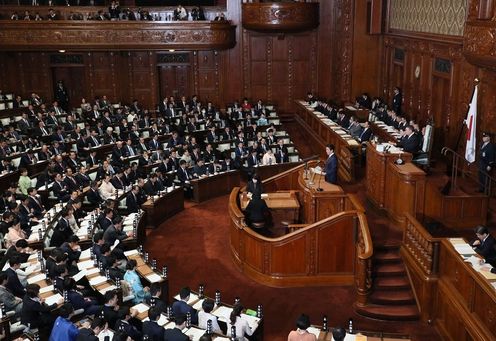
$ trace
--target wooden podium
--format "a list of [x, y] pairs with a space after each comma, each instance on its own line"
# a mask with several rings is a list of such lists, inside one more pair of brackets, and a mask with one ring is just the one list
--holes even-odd
[[[367, 196], [370, 201], [380, 208], [385, 208], [385, 196], [386, 182], [389, 177], [388, 169], [387, 165], [395, 162], [398, 158], [399, 154], [386, 153], [377, 151], [375, 145], [367, 142], [366, 163], [366, 172]], [[412, 155], [409, 153], [401, 153], [401, 158], [405, 163], [412, 161]]]
[[425, 176], [425, 172], [420, 169], [410, 162], [402, 165], [398, 165], [393, 163], [387, 163], [387, 170], [388, 175], [385, 187], [385, 207], [391, 219], [398, 224], [402, 230], [406, 225], [406, 219], [405, 214], [408, 213], [415, 217], [420, 214], [423, 215], [424, 209]]

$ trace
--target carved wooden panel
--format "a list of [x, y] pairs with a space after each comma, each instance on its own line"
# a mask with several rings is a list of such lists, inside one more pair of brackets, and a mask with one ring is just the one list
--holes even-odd
[[304, 3], [296, 2], [278, 3], [272, 2], [270, 3], [243, 3], [242, 10], [242, 22], [245, 29], [267, 32], [287, 32], [302, 31], [312, 29], [318, 27], [319, 23], [319, 3]]
[[151, 22], [73, 22], [69, 21], [49, 22], [36, 22], [32, 21], [16, 22], [5, 21], [0, 24], [0, 43], [4, 50], [62, 49], [75, 50], [126, 50], [130, 49], [141, 50], [184, 49], [194, 50], [227, 49], [233, 47], [235, 43], [234, 36], [235, 27], [228, 22], [169, 22], [165, 23]]
[[316, 273], [320, 274], [333, 273], [339, 272], [343, 273], [347, 272], [352, 273], [354, 272], [355, 257], [355, 251], [352, 247], [344, 250], [340, 248], [340, 244], [352, 245], [354, 242], [354, 238], [353, 217], [349, 216], [344, 217], [331, 228], [329, 227], [325, 227], [319, 230], [317, 245], [318, 254], [317, 255], [317, 264]]

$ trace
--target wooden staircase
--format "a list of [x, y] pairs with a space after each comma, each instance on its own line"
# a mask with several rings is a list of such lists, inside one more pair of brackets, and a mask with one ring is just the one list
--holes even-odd
[[376, 246], [374, 250], [373, 263], [373, 283], [372, 292], [368, 299], [368, 305], [356, 308], [357, 313], [363, 316], [379, 320], [400, 321], [411, 321], [419, 319], [419, 312], [412, 289], [402, 260], [399, 251], [399, 246]]

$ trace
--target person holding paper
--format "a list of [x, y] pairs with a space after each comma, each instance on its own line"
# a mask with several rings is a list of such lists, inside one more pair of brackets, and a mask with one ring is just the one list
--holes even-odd
[[313, 334], [308, 332], [307, 330], [311, 325], [309, 317], [305, 314], [301, 314], [298, 318], [296, 322], [296, 325], [297, 329], [290, 332], [288, 336], [288, 341], [316, 341], [316, 336]]
[[26, 294], [23, 299], [23, 307], [21, 313], [21, 323], [33, 329], [39, 328], [37, 329], [48, 331], [53, 325], [55, 318], [50, 312], [58, 306], [58, 304], [63, 304], [63, 298], [49, 306], [44, 302], [45, 300], [39, 296], [40, 286], [37, 284], [29, 284], [26, 289]]

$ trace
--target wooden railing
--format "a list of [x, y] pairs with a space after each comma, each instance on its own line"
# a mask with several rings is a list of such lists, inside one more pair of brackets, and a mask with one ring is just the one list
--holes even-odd
[[441, 239], [432, 237], [428, 231], [411, 215], [406, 213], [406, 226], [404, 231], [401, 252], [413, 290], [421, 316], [421, 319], [426, 322], [430, 322], [433, 318], [435, 295], [437, 288], [439, 269], [439, 260]]
[[403, 246], [411, 255], [424, 272], [428, 275], [433, 275], [438, 273], [438, 263], [440, 239], [433, 238], [417, 220], [407, 213], [406, 215], [407, 219], [407, 223], [403, 238]]
[[[357, 291], [357, 299], [356, 306], [365, 306], [367, 303], [369, 294], [370, 294], [372, 286], [372, 267], [373, 245], [368, 226], [368, 222], [363, 210], [357, 211], [358, 221], [359, 219], [358, 228], [358, 233], [356, 243], [356, 256], [355, 283]], [[356, 199], [354, 195], [350, 195], [351, 199], [352, 203]]]

